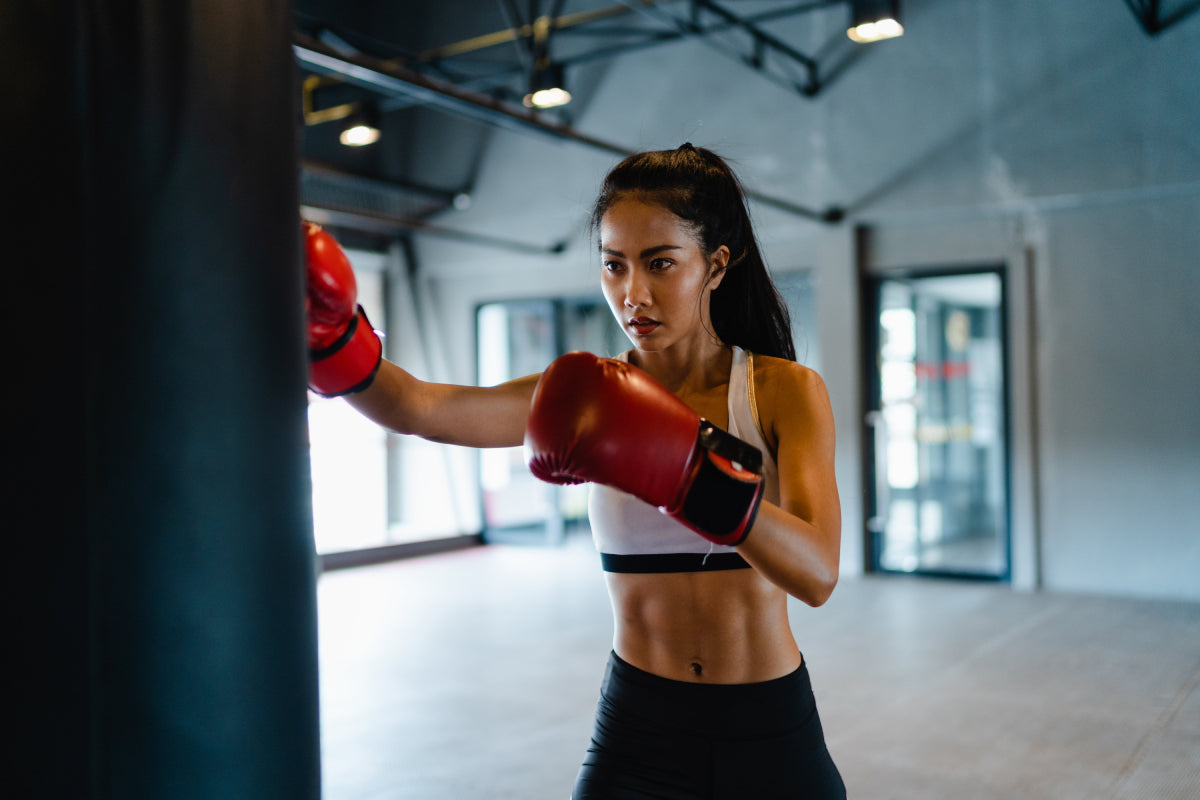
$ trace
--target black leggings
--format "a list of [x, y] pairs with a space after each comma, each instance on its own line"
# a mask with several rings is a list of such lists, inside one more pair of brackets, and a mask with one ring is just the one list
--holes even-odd
[[761, 800], [789, 798], [812, 800], [844, 800], [847, 791], [826, 747], [806, 665], [781, 678], [759, 683], [730, 685], [681, 682], [659, 677], [634, 667], [612, 654], [601, 689], [591, 743], [573, 789], [572, 800]]

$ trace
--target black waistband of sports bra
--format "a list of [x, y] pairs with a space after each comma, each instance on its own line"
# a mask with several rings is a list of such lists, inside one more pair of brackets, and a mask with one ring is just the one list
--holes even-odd
[[617, 573], [659, 573], [716, 571], [749, 568], [750, 566], [740, 554], [731, 552], [719, 553], [684, 553], [623, 555], [619, 554], [600, 553], [603, 571]]

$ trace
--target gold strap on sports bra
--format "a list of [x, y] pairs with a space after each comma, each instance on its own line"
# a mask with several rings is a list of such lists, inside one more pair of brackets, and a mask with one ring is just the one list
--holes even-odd
[[752, 352], [746, 350], [747, 378], [747, 384], [750, 409], [753, 421], [765, 445], [768, 440], [759, 415], [755, 387], [753, 356]]

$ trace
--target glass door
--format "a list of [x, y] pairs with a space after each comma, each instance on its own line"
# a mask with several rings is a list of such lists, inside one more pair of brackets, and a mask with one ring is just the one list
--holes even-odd
[[868, 531], [873, 568], [878, 571], [956, 575], [1007, 580], [1010, 574], [1008, 507], [1004, 305], [1003, 276], [998, 270], [872, 278], [868, 290], [874, 302], [871, 337], [874, 353], [867, 418]]

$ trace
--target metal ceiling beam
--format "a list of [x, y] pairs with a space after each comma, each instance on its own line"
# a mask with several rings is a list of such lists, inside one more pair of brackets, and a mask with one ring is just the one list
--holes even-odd
[[[530, 23], [460, 41], [421, 52], [417, 57], [420, 62], [432, 62], [532, 37], [534, 26]], [[553, 20], [553, 28], [557, 31], [570, 29], [574, 27], [631, 13], [632, 9], [624, 5], [614, 5], [599, 9], [557, 16]], [[658, 0], [641, 0], [643, 5], [652, 5]]]
[[[486, 124], [523, 133], [531, 133], [559, 140], [571, 141], [622, 157], [632, 155], [635, 151], [583, 133], [568, 125], [548, 121], [535, 111], [503, 102], [483, 93], [466, 90], [450, 82], [438, 80], [398, 65], [358, 54], [341, 54], [312, 37], [297, 32], [293, 46], [298, 61], [308, 68], [321, 73], [338, 75], [346, 81], [385, 96], [411, 99]], [[783, 199], [748, 190], [747, 197], [753, 200], [797, 216], [824, 223], [840, 222], [843, 215], [840, 209], [815, 210]]]
[[306, 158], [301, 160], [301, 167], [304, 173], [320, 176], [330, 176], [336, 178], [351, 178], [357, 180], [368, 181], [391, 192], [413, 194], [436, 201], [443, 206], [452, 205], [458, 195], [462, 194], [463, 190], [446, 189], [402, 180], [390, 179], [382, 179], [374, 175], [361, 173]]
[[462, 230], [429, 222], [428, 217], [452, 206], [460, 192], [431, 187], [404, 181], [385, 180], [305, 159], [301, 163], [301, 207], [309, 219], [366, 233], [392, 236], [408, 233], [416, 233], [436, 238], [529, 255], [551, 255], [565, 251], [566, 242], [543, 244]]
[[559, 242], [548, 245], [540, 245], [507, 238], [444, 227], [418, 219], [357, 208], [326, 203], [301, 204], [302, 216], [315, 222], [349, 228], [363, 232], [392, 236], [402, 233], [415, 233], [456, 242], [481, 246], [491, 249], [499, 249], [526, 255], [553, 255], [565, 252], [567, 242]]
[[[718, 48], [773, 81], [806, 97], [814, 97], [823, 87], [818, 60], [798, 50], [760, 27], [761, 23], [842, 3], [846, 0], [806, 0], [748, 15], [736, 13], [712, 0], [686, 0], [687, 18], [666, 11], [658, 0], [622, 0], [617, 5], [552, 18], [551, 25], [556, 34], [584, 36], [590, 33], [612, 39], [623, 38], [627, 40], [615, 46], [609, 43], [595, 50], [556, 55], [555, 61], [566, 66], [601, 59], [610, 59], [625, 53], [689, 38], [704, 38], [731, 31], [739, 31], [751, 38], [748, 49]], [[424, 51], [417, 58], [419, 63], [437, 64], [455, 57], [503, 44], [529, 38], [533, 35], [533, 24], [515, 25], [507, 29]], [[585, 28], [588, 24], [636, 13], [660, 26], [653, 28], [608, 29], [601, 34]], [[777, 62], [798, 66], [805, 73], [801, 82], [773, 67]], [[498, 84], [507, 82], [520, 68], [493, 72], [488, 76]]]
[[464, 89], [450, 82], [433, 78], [394, 63], [381, 61], [359, 54], [350, 55], [339, 53], [313, 37], [296, 33], [293, 48], [299, 63], [317, 72], [338, 75], [346, 81], [385, 96], [408, 99], [491, 125], [524, 133], [534, 133], [562, 140], [573, 140], [620, 156], [629, 155], [629, 150], [578, 132], [566, 125], [549, 122], [530, 110], [500, 101], [484, 93]]
[[[750, 52], [741, 52], [734, 48], [731, 55], [768, 79], [808, 97], [814, 97], [821, 88], [817, 61], [793, 48], [761, 28], [748, 18], [742, 17], [710, 0], [689, 0], [690, 18], [685, 20], [658, 8], [643, 7], [630, 0], [624, 3], [648, 18], [670, 25], [680, 37], [706, 37], [717, 31], [736, 29], [748, 34], [751, 39]], [[806, 78], [802, 83], [771, 71], [767, 62], [768, 55], [780, 56], [804, 69]], [[805, 3], [796, 10], [811, 10], [831, 3], [829, 2]], [[706, 24], [704, 20], [705, 12], [717, 18], [719, 22]], [[724, 52], [726, 48], [716, 48]]]

